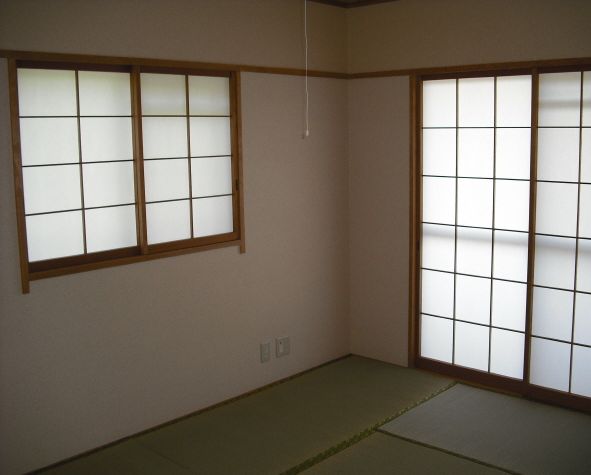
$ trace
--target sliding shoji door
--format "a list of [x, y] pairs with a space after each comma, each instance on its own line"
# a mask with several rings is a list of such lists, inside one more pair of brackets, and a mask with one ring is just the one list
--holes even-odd
[[531, 76], [510, 76], [424, 81], [423, 86], [423, 180], [421, 284], [421, 356], [464, 367], [522, 379], [526, 313], [529, 207], [529, 172], [531, 125]]
[[575, 72], [536, 74], [497, 75], [421, 80], [419, 146], [421, 150], [419, 288], [417, 297], [419, 338], [418, 365], [432, 369], [451, 368], [448, 373], [494, 384], [500, 382], [515, 390], [538, 387], [591, 397], [591, 150], [590, 73]]
[[591, 73], [567, 72], [539, 74], [539, 94], [537, 192], [535, 248], [535, 274], [534, 279], [530, 383], [535, 385], [591, 397], [591, 103]]

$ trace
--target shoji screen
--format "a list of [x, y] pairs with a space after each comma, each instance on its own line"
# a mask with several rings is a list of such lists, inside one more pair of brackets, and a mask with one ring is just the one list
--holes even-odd
[[422, 177], [421, 339], [420, 352], [421, 356], [465, 367], [522, 379], [526, 313], [529, 206], [529, 174], [531, 125], [531, 75], [423, 81], [422, 141]]
[[141, 73], [143, 144], [148, 242], [151, 244], [233, 232], [233, 210], [229, 79], [225, 77], [193, 76], [189, 75]]
[[[591, 73], [585, 71], [422, 80], [420, 138], [422, 177], [419, 294], [419, 358], [507, 378], [516, 383], [591, 398]], [[535, 209], [530, 209], [531, 198], [535, 197]], [[537, 166], [531, 175], [531, 162]]]
[[29, 262], [33, 262], [127, 247], [137, 245], [137, 241], [130, 94], [130, 74], [123, 72], [105, 72], [19, 68], [18, 73], [19, 107], [22, 169]]
[[569, 72], [541, 74], [539, 81], [538, 156], [534, 291], [533, 302], [531, 364], [531, 382], [537, 385], [591, 397], [591, 103], [591, 73]]

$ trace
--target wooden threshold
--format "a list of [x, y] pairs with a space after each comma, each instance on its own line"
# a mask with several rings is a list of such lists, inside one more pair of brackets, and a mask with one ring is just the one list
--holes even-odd
[[471, 385], [494, 391], [523, 397], [527, 399], [585, 413], [591, 414], [591, 398], [570, 393], [549, 389], [531, 384], [521, 380], [500, 376], [490, 373], [471, 369], [459, 366], [455, 366], [418, 356], [415, 361], [416, 368], [452, 378], [464, 384]]

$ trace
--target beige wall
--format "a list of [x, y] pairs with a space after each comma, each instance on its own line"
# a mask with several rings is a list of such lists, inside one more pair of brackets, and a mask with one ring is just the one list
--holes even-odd
[[[304, 67], [303, 4], [301, 0], [55, 0], [48, 1], [30, 0], [1, 0], [0, 5], [0, 48], [37, 51], [125, 56], [284, 67]], [[342, 72], [346, 70], [346, 11], [342, 9], [310, 2], [308, 6], [309, 54], [309, 68]]]
[[394, 2], [347, 10], [349, 72], [366, 72], [370, 71], [453, 65], [591, 56], [590, 26], [591, 22], [591, 1], [587, 0], [398, 0]]
[[[242, 255], [234, 247], [33, 282], [30, 295], [20, 294], [9, 139], [5, 61], [0, 67], [0, 223], [0, 376], [0, 473], [12, 474], [36, 468], [117, 439], [344, 355], [349, 351], [347, 321], [348, 307], [347, 172], [346, 149], [346, 82], [337, 80], [313, 79], [310, 84], [314, 99], [311, 110], [312, 136], [302, 141], [302, 78], [251, 74], [243, 76], [245, 210], [247, 231], [247, 253]], [[291, 337], [291, 356], [259, 364], [259, 343], [285, 334]]]
[[408, 77], [354, 80], [349, 81], [349, 158], [350, 192], [349, 197], [350, 219], [349, 223], [350, 243], [350, 324], [351, 352], [402, 365], [407, 365], [408, 250], [409, 188], [409, 106]]
[[[347, 86], [343, 80], [310, 79], [312, 136], [303, 141], [303, 78], [252, 74], [243, 75], [242, 89], [245, 201], [247, 250], [242, 256], [235, 247], [33, 282], [28, 296], [20, 293], [10, 147], [6, 62], [0, 61], [0, 301], [0, 473], [11, 474], [38, 468], [245, 392], [348, 353], [348, 251]], [[18, 1], [0, 1], [0, 48], [147, 57], [297, 67], [303, 65], [301, 27], [302, 3], [289, 0], [68, 1]], [[317, 44], [311, 59], [312, 68], [345, 70], [344, 11], [323, 5], [310, 5], [311, 44]], [[292, 355], [263, 364], [259, 363], [259, 343], [284, 335], [291, 336]]]

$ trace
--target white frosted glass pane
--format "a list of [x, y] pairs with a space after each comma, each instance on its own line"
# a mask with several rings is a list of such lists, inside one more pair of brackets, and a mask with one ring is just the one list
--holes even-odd
[[489, 337], [489, 329], [490, 328], [461, 322], [456, 322], [455, 335], [455, 364], [484, 371], [488, 371]]
[[578, 126], [580, 121], [580, 100], [581, 72], [569, 72], [567, 73], [555, 73], [541, 74], [539, 77], [539, 109], [538, 124], [541, 126]]
[[454, 283], [454, 278], [452, 274], [423, 270], [421, 273], [421, 312], [453, 318]]
[[531, 129], [496, 129], [496, 168], [495, 170], [497, 178], [507, 178], [530, 179], [530, 159]]
[[458, 275], [456, 278], [456, 318], [477, 323], [490, 324], [490, 289], [491, 283], [489, 279], [464, 276]]
[[460, 129], [458, 132], [458, 175], [472, 177], [493, 177], [494, 138], [492, 129]]
[[118, 207], [88, 210], [85, 212], [85, 216], [87, 247], [88, 252], [95, 252], [133, 246], [137, 246], [136, 221], [135, 206], [123, 206]]
[[89, 115], [104, 115], [106, 116], [131, 115], [130, 73], [117, 72], [105, 72], [79, 71], [79, 84], [80, 114], [84, 116]]
[[223, 117], [206, 118], [202, 117], [191, 117], [190, 122], [191, 156], [196, 157], [202, 156], [223, 155], [231, 155], [231, 150], [230, 119]]
[[576, 236], [577, 214], [578, 185], [573, 184], [551, 183], [538, 183], [537, 188], [536, 217], [536, 233], [561, 235], [568, 236]]
[[491, 329], [491, 365], [490, 369], [492, 373], [498, 374], [514, 378], [523, 379], [524, 335], [520, 333], [496, 329]]
[[455, 231], [453, 227], [449, 226], [441, 226], [437, 225], [423, 224], [421, 263], [422, 267], [441, 270], [454, 271], [454, 266]]
[[35, 118], [20, 119], [21, 153], [22, 165], [33, 165], [67, 163], [75, 163], [79, 160], [78, 137], [77, 118], [51, 118], [47, 119]]
[[538, 180], [570, 181], [574, 182], [578, 181], [579, 163], [579, 129], [566, 128], [546, 129], [541, 127], [538, 131], [538, 165], [537, 176]]
[[577, 290], [588, 292], [591, 292], [591, 241], [587, 240], [578, 240], [578, 256], [577, 279]]
[[441, 178], [423, 177], [423, 198], [422, 203], [423, 207], [422, 212], [423, 221], [446, 224], [455, 224], [455, 179], [451, 178]]
[[527, 299], [527, 288], [526, 284], [517, 283], [493, 280], [492, 324], [495, 326], [521, 331], [525, 330], [526, 303]]
[[231, 157], [202, 157], [191, 159], [192, 186], [193, 192], [193, 197], [198, 197], [227, 194], [232, 194], [232, 182]]
[[423, 109], [422, 113], [423, 127], [456, 127], [456, 79], [449, 80], [442, 80], [424, 81], [422, 86], [423, 100]]
[[536, 385], [564, 391], [568, 391], [569, 381], [570, 353], [570, 344], [536, 338], [532, 338], [531, 343], [530, 382]]
[[591, 295], [587, 294], [577, 293], [576, 296], [575, 319], [574, 342], [591, 345]]
[[75, 212], [57, 213], [46, 215], [28, 216], [26, 219], [28, 252], [29, 262], [81, 254], [84, 252], [82, 217], [80, 210]]
[[149, 118], [143, 117], [143, 154], [145, 159], [154, 158], [165, 158], [186, 157], [188, 152], [187, 149], [187, 122], [185, 118], [176, 118], [166, 117], [162, 118], [151, 117]]
[[500, 231], [495, 231], [495, 240], [494, 244], [495, 248], [494, 261], [494, 277], [504, 279], [514, 280], [523, 282], [527, 281], [528, 252], [528, 235], [524, 233], [520, 233]]
[[507, 76], [497, 78], [497, 110], [496, 125], [500, 127], [529, 127], [531, 124], [531, 92], [532, 76]]
[[455, 129], [424, 129], [423, 132], [422, 164], [423, 168], [423, 174], [428, 175], [439, 175], [456, 176], [456, 133]]
[[539, 336], [562, 340], [570, 341], [572, 329], [573, 300], [574, 296], [573, 292], [535, 287], [534, 289], [533, 310], [532, 333]]
[[591, 128], [582, 129], [581, 159], [581, 181], [584, 182], [591, 183]]
[[191, 115], [230, 115], [229, 86], [229, 79], [224, 77], [189, 76], [189, 103]]
[[84, 190], [85, 208], [104, 206], [126, 204], [135, 202], [134, 177], [133, 162], [118, 162], [116, 163], [107, 163], [87, 164], [83, 165]]
[[82, 157], [83, 161], [88, 162], [111, 160], [130, 160], [133, 158], [132, 135], [132, 127], [131, 118], [81, 118], [81, 131]]
[[591, 238], [591, 185], [581, 185], [580, 190], [579, 217], [579, 237], [584, 237]]
[[147, 202], [187, 198], [189, 197], [189, 187], [188, 164], [187, 159], [177, 159], [173, 160], [152, 160], [144, 162], [145, 191]]
[[458, 118], [460, 127], [492, 127], [494, 124], [494, 78], [466, 78], [464, 79], [459, 79], [458, 92], [459, 107]]
[[588, 348], [575, 345], [573, 349], [572, 379], [571, 392], [575, 394], [591, 397], [591, 348]]
[[143, 115], [186, 115], [186, 100], [185, 79], [185, 75], [154, 74], [150, 73], [141, 73], [141, 103]]
[[189, 201], [179, 201], [175, 202], [170, 202], [147, 204], [146, 209], [147, 231], [149, 244], [172, 241], [190, 238], [190, 206]]
[[583, 126], [591, 126], [591, 72], [586, 70], [583, 74]]
[[75, 75], [75, 71], [33, 69], [19, 68], [17, 72], [18, 78], [19, 112], [20, 116], [71, 116], [77, 114]]
[[27, 214], [66, 210], [81, 208], [79, 166], [77, 165], [61, 165], [59, 166], [53, 166], [34, 168], [23, 168], [23, 173], [25, 208]]
[[495, 191], [495, 227], [497, 228], [513, 230], [528, 231], [529, 225], [529, 182], [507, 181], [497, 180]]
[[574, 283], [575, 251], [575, 239], [544, 236], [536, 236], [535, 263], [535, 284], [566, 289], [573, 289]]
[[224, 197], [207, 198], [197, 199], [193, 200], [193, 211], [194, 233], [194, 237], [200, 237], [219, 234], [229, 233], [233, 231], [233, 221], [232, 196], [222, 196]]
[[492, 227], [493, 189], [493, 185], [492, 180], [464, 179], [458, 179], [458, 224], [469, 226]]
[[421, 340], [420, 345], [422, 357], [438, 360], [450, 363], [452, 362], [453, 340], [453, 321], [426, 315], [421, 315]]
[[491, 274], [492, 231], [487, 230], [458, 228], [457, 233], [457, 272], [462, 273], [489, 277]]

